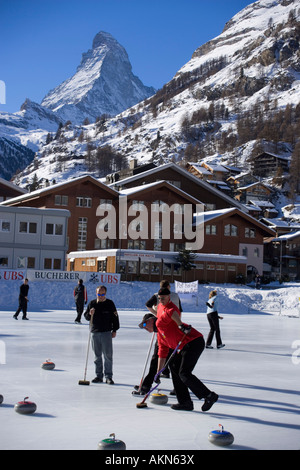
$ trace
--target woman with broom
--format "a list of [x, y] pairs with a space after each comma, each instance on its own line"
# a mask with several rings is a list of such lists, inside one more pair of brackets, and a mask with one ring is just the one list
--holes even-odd
[[157, 331], [158, 347], [158, 372], [155, 378], [155, 382], [159, 384], [159, 376], [163, 369], [170, 349], [177, 351], [170, 363], [171, 372], [178, 403], [171, 406], [172, 409], [179, 410], [192, 411], [194, 407], [190, 396], [189, 389], [200, 399], [204, 399], [204, 403], [202, 407], [202, 411], [208, 411], [218, 399], [218, 395], [207, 388], [192, 372], [199, 358], [205, 347], [205, 342], [202, 334], [191, 326], [183, 323], [180, 317], [180, 312], [176, 306], [170, 300], [170, 292], [166, 289], [160, 289], [158, 293], [158, 298], [160, 302], [157, 309], [157, 318], [151, 317], [143, 323], [143, 327], [150, 332]]

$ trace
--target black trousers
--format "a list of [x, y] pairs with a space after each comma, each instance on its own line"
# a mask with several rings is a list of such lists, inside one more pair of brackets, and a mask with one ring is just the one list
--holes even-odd
[[[158, 344], [156, 340], [153, 353], [150, 363], [150, 365], [148, 373], [145, 377], [143, 381], [142, 386], [149, 390], [150, 390], [155, 376], [157, 372], [158, 360]], [[169, 370], [169, 367], [167, 367], [163, 373], [167, 374]], [[172, 351], [171, 350], [168, 356], [170, 355]]]
[[25, 298], [19, 297], [19, 306], [15, 314], [16, 318], [22, 310], [23, 314], [23, 318], [25, 318], [27, 313], [27, 306], [28, 302]]
[[199, 337], [185, 345], [181, 352], [176, 354], [170, 364], [170, 368], [172, 375], [173, 382], [178, 402], [181, 404], [192, 402], [189, 391], [190, 390], [200, 399], [207, 397], [211, 391], [203, 384], [199, 378], [192, 374], [192, 372], [197, 363], [197, 362], [205, 347], [205, 342], [203, 337]]
[[222, 343], [219, 324], [218, 312], [213, 312], [206, 315], [210, 326], [210, 331], [207, 338], [206, 345], [206, 346], [210, 346], [212, 342], [215, 333], [216, 337], [217, 346], [221, 345]]
[[75, 301], [77, 314], [76, 321], [80, 321], [81, 319], [84, 308], [84, 300], [80, 300], [80, 299]]

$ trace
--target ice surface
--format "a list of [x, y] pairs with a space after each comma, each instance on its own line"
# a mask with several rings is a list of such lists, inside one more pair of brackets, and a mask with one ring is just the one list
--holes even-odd
[[[169, 406], [177, 400], [170, 396], [167, 405], [155, 405], [148, 400], [146, 409], [138, 409], [135, 405], [143, 399], [132, 395], [133, 386], [139, 383], [152, 336], [137, 326], [146, 310], [119, 310], [121, 327], [114, 341], [114, 385], [100, 384], [78, 385], [78, 381], [83, 379], [88, 339], [88, 323], [84, 320], [82, 325], [74, 324], [75, 310], [45, 310], [30, 312], [29, 321], [15, 321], [12, 317], [14, 311], [1, 311], [0, 336], [1, 349], [0, 366], [1, 377], [0, 392], [5, 398], [0, 408], [1, 423], [0, 432], [0, 450], [28, 450], [96, 450], [99, 441], [108, 437], [112, 433], [125, 442], [127, 450], [245, 450], [249, 449], [280, 450], [295, 450], [300, 448], [300, 409], [299, 376], [300, 358], [299, 318], [264, 314], [249, 314], [239, 315], [225, 312], [221, 325], [222, 338], [227, 347], [222, 349], [205, 350], [199, 360], [194, 372], [211, 389], [220, 395], [219, 401], [206, 413], [201, 411], [202, 402], [194, 397], [194, 412], [173, 411]], [[234, 444], [228, 448], [219, 448], [207, 441], [210, 430], [218, 429], [220, 423], [235, 436]], [[208, 326], [206, 315], [200, 314], [198, 308], [193, 312], [185, 312], [182, 318], [207, 336]], [[37, 404], [36, 414], [26, 416], [17, 414], [14, 410], [14, 405], [25, 397]], [[172, 379], [162, 379], [160, 392], [168, 394], [172, 387]], [[93, 353], [90, 349], [87, 379], [94, 379]], [[57, 365], [54, 371], [42, 370], [41, 365], [46, 359], [50, 359]]]

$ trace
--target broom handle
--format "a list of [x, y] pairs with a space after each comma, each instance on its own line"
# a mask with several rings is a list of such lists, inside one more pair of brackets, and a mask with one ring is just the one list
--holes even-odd
[[[157, 376], [159, 376], [166, 368], [178, 350], [184, 339], [186, 335], [185, 333], [182, 338], [179, 342], [176, 347], [173, 351], [169, 358], [166, 362], [164, 366], [156, 375]], [[157, 383], [153, 388], [149, 390], [149, 391], [145, 396], [141, 403], [139, 404], [143, 404], [147, 399], [150, 394], [158, 387], [159, 383]]]
[[150, 344], [147, 355], [142, 376], [139, 387], [138, 392], [142, 391], [141, 390], [147, 365], [149, 360], [150, 354], [152, 347], [154, 339], [154, 338], [156, 334], [154, 331], [153, 333]]
[[88, 359], [89, 353], [90, 343], [91, 333], [91, 329], [89, 332], [88, 343], [87, 353], [86, 360], [85, 369], [84, 378], [84, 382], [86, 379], [87, 371]]
[[93, 316], [91, 316], [89, 323], [89, 328], [88, 345], [86, 359], [85, 369], [84, 376], [84, 382], [86, 379], [87, 371], [88, 359], [90, 346], [91, 332], [91, 325]]

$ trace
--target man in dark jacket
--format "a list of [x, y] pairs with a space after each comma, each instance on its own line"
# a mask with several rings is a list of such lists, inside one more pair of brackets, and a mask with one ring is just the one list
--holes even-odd
[[[106, 297], [107, 290], [105, 286], [101, 286], [96, 289], [97, 298], [91, 301], [88, 306], [84, 316], [90, 323], [93, 350], [95, 355], [95, 361], [96, 377], [91, 381], [94, 383], [98, 383], [103, 382], [103, 373], [106, 378], [106, 383], [111, 384], [115, 384], [112, 378], [113, 374], [113, 352], [112, 339], [116, 337], [116, 332], [120, 327], [118, 314], [114, 302]], [[103, 363], [102, 354], [104, 359], [104, 371], [103, 368]]]
[[28, 294], [29, 289], [28, 280], [26, 277], [23, 284], [20, 286], [19, 301], [19, 306], [13, 318], [18, 319], [18, 316], [21, 311], [23, 312], [23, 316], [22, 319], [24, 320], [28, 320], [27, 315]]
[[82, 279], [79, 279], [78, 284], [75, 288], [74, 290], [74, 294], [75, 302], [76, 306], [77, 316], [75, 320], [75, 323], [81, 323], [81, 319], [84, 308], [84, 304], [88, 303], [87, 302], [87, 292]]

